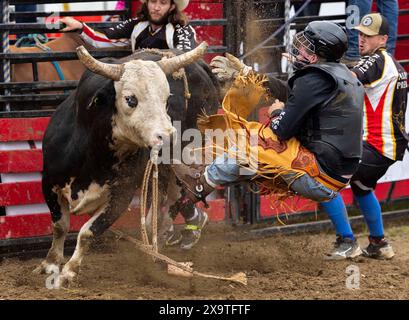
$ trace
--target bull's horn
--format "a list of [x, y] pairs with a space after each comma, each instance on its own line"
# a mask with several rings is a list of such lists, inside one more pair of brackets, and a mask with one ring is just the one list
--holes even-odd
[[205, 53], [209, 45], [205, 42], [202, 42], [199, 46], [192, 50], [183, 54], [168, 59], [164, 59], [157, 62], [165, 74], [171, 74], [180, 69], [196, 61], [202, 57]]
[[95, 73], [99, 74], [115, 81], [119, 81], [124, 71], [124, 66], [121, 64], [112, 64], [104, 63], [93, 58], [84, 46], [79, 46], [76, 50], [80, 61], [90, 70]]

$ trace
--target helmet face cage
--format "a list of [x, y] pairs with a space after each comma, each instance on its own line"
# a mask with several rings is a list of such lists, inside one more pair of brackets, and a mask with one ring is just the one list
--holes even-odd
[[294, 36], [293, 42], [290, 50], [290, 54], [295, 58], [299, 55], [300, 55], [301, 48], [303, 48], [305, 53], [309, 55], [315, 54], [315, 45], [305, 36], [305, 32], [301, 31]]

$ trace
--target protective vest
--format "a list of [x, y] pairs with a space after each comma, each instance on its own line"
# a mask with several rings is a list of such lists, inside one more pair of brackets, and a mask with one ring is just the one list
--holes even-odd
[[362, 153], [363, 115], [364, 91], [363, 85], [359, 81], [345, 65], [333, 62], [327, 62], [322, 64], [317, 64], [311, 65], [296, 73], [293, 77], [289, 79], [289, 86], [292, 87], [295, 80], [313, 68], [321, 70], [332, 77], [336, 85], [333, 93], [330, 97], [314, 110], [300, 134], [299, 139], [304, 146], [311, 151], [319, 155], [335, 148], [345, 158], [360, 158]]

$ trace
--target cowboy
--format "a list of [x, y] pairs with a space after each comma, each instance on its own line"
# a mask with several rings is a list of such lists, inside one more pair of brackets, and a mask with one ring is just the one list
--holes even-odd
[[[269, 78], [268, 85], [271, 91], [287, 103], [277, 101], [268, 109], [271, 116], [270, 127], [260, 129], [269, 140], [264, 139], [265, 145], [260, 150], [259, 159], [263, 158], [268, 160], [259, 160], [258, 165], [253, 174], [240, 175], [241, 165], [229, 156], [230, 152], [226, 152], [209, 165], [198, 170], [183, 164], [173, 166], [176, 175], [184, 186], [190, 202], [202, 200], [218, 185], [223, 185], [243, 180], [257, 179], [269, 173], [270, 168], [284, 168], [280, 175], [289, 191], [319, 202], [327, 201], [337, 196], [338, 192], [345, 187], [358, 167], [362, 151], [362, 131], [363, 119], [362, 109], [364, 93], [362, 85], [345, 66], [339, 62], [347, 47], [347, 36], [343, 28], [334, 23], [326, 21], [315, 21], [308, 24], [304, 31], [296, 34], [293, 41], [290, 58], [295, 71], [287, 83], [274, 78]], [[231, 54], [226, 57], [217, 57], [212, 60], [213, 71], [221, 81], [231, 80], [240, 75], [250, 75], [254, 73]], [[247, 128], [245, 122], [241, 120], [241, 126]]]

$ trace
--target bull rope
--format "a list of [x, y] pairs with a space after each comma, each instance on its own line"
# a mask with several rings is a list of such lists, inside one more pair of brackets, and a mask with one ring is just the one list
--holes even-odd
[[[215, 275], [207, 274], [196, 271], [195, 272], [191, 266], [191, 263], [181, 263], [174, 260], [162, 254], [153, 251], [152, 246], [146, 245], [140, 241], [130, 236], [124, 234], [116, 230], [110, 229], [115, 235], [128, 241], [135, 244], [137, 248], [146, 253], [153, 256], [158, 259], [168, 264], [169, 273], [174, 275], [188, 277], [198, 276], [201, 277], [229, 281], [237, 283], [244, 285], [247, 285], [247, 278], [245, 273], [241, 272], [237, 273], [230, 277], [219, 276]], [[173, 269], [169, 267], [169, 265], [175, 267]]]
[[[153, 148], [148, 162], [145, 169], [141, 194], [141, 229], [142, 241], [126, 235], [116, 230], [110, 229], [117, 236], [135, 244], [141, 251], [152, 256], [154, 261], [159, 260], [168, 264], [168, 273], [179, 276], [190, 277], [197, 276], [207, 278], [217, 279], [239, 283], [243, 285], [247, 285], [247, 278], [245, 273], [241, 272], [229, 277], [207, 274], [196, 271], [191, 267], [192, 263], [184, 263], [178, 262], [158, 252], [157, 233], [157, 217], [159, 201], [159, 183], [157, 158], [158, 159], [159, 148]], [[149, 186], [149, 179], [152, 172], [152, 245], [149, 244], [149, 239], [147, 234], [145, 214], [147, 206], [147, 197]]]
[[[10, 60], [6, 59], [3, 59], [3, 68], [4, 82], [8, 83], [11, 81], [10, 70]], [[3, 14], [3, 21], [1, 21], [5, 24], [9, 24], [9, 1], [5, 0], [3, 0], [2, 12]], [[4, 53], [8, 53], [9, 51], [9, 34], [8, 30], [3, 32], [2, 41], [2, 52]], [[7, 101], [5, 104], [5, 111], [10, 111], [10, 105]], [[7, 90], [4, 90], [4, 92], [5, 96], [9, 95], [11, 91]]]
[[141, 203], [141, 232], [142, 236], [143, 244], [149, 246], [149, 239], [147, 234], [146, 225], [146, 221], [145, 216], [147, 205], [147, 198], [149, 187], [149, 179], [151, 175], [152, 168], [154, 168], [152, 176], [152, 247], [154, 252], [158, 253], [157, 232], [157, 217], [159, 197], [158, 184], [158, 169], [157, 160], [159, 152], [159, 148], [153, 148], [151, 154], [151, 156], [148, 162], [145, 170], [144, 175], [141, 193], [142, 194]]
[[[290, 35], [290, 24], [287, 22], [291, 19], [290, 18], [291, 0], [285, 0], [285, 36], [286, 52], [289, 53], [291, 48]], [[286, 70], [289, 75], [292, 71], [292, 64], [287, 61]]]

